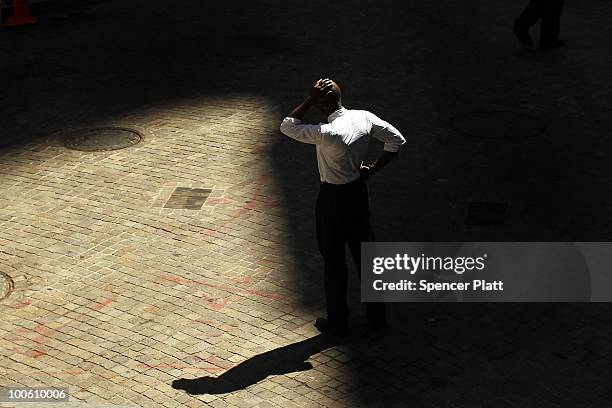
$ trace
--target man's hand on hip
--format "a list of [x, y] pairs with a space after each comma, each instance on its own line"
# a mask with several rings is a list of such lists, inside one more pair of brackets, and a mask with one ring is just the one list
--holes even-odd
[[360, 177], [362, 180], [366, 180], [370, 177], [374, 175], [373, 169], [374, 165], [373, 164], [369, 165], [365, 165], [362, 163], [360, 167]]
[[361, 178], [365, 180], [374, 175], [378, 171], [385, 166], [390, 162], [397, 156], [398, 152], [382, 151], [381, 155], [377, 161], [372, 164], [368, 165], [361, 163], [360, 168]]

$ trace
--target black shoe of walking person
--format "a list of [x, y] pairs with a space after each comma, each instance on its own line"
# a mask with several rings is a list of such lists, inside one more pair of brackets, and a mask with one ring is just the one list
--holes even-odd
[[515, 35], [518, 39], [519, 41], [525, 45], [530, 47], [533, 46], [533, 41], [529, 33], [528, 28], [520, 25], [515, 24], [513, 30]]
[[563, 40], [556, 39], [558, 40], [546, 41], [542, 41], [540, 44], [540, 48], [544, 49], [549, 48], [553, 48], [560, 47], [566, 45], [566, 42]]
[[348, 324], [331, 324], [327, 319], [323, 318], [317, 318], [314, 323], [314, 327], [320, 332], [326, 334], [330, 334], [342, 337], [345, 337], [349, 335]]

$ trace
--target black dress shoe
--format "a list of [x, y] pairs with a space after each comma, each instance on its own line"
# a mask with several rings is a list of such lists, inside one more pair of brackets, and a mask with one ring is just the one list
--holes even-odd
[[343, 337], [348, 336], [348, 324], [342, 324], [344, 325], [336, 324], [330, 324], [328, 320], [324, 318], [317, 318], [314, 323], [314, 327], [321, 333], [330, 334]]
[[544, 49], [549, 48], [553, 48], [560, 47], [566, 45], [566, 42], [563, 40], [554, 40], [552, 41], [542, 41], [540, 44], [540, 48]]
[[515, 25], [513, 30], [516, 37], [517, 37], [519, 41], [525, 45], [530, 47], [533, 46], [533, 41], [531, 37], [527, 28], [517, 25]]

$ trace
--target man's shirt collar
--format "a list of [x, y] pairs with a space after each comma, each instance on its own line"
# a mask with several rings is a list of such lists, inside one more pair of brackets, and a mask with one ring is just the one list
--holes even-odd
[[328, 116], [328, 123], [331, 122], [340, 116], [346, 113], [347, 111], [347, 109], [343, 107], [340, 108], [332, 113]]

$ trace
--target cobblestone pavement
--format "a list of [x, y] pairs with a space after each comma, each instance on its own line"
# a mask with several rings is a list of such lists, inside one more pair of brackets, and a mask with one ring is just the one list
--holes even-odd
[[[355, 277], [351, 277], [352, 337], [341, 344], [318, 336], [310, 323], [323, 312], [321, 259], [316, 251], [313, 208], [318, 186], [313, 149], [282, 137], [277, 128], [284, 114], [304, 95], [310, 82], [325, 74], [343, 83], [347, 107], [370, 109], [399, 127], [409, 142], [398, 160], [370, 183], [376, 231], [381, 241], [530, 240], [608, 241], [611, 234], [610, 52], [612, 3], [598, 0], [567, 2], [562, 28], [568, 47], [544, 51], [522, 48], [511, 35], [510, 24], [522, 5], [496, 0], [425, 2], [407, 1], [321, 2], [167, 2], [163, 1], [105, 2], [75, 14], [42, 19], [39, 25], [1, 33], [0, 132], [0, 285], [0, 386], [69, 386], [73, 407], [319, 407], [612, 407], [612, 312], [608, 304], [392, 304], [390, 330], [377, 336], [366, 332]], [[449, 121], [459, 114], [506, 111], [528, 114], [547, 124], [545, 133], [526, 139], [467, 137], [453, 130]], [[86, 152], [65, 148], [65, 136], [90, 127], [126, 127], [143, 134], [143, 142], [117, 151]], [[466, 226], [461, 212], [469, 201], [505, 202], [510, 208], [505, 225]], [[163, 207], [177, 187], [212, 190], [202, 207], [181, 209]], [[182, 379], [191, 392], [172, 388], [172, 381]], [[3, 407], [46, 406], [4, 402]]]

